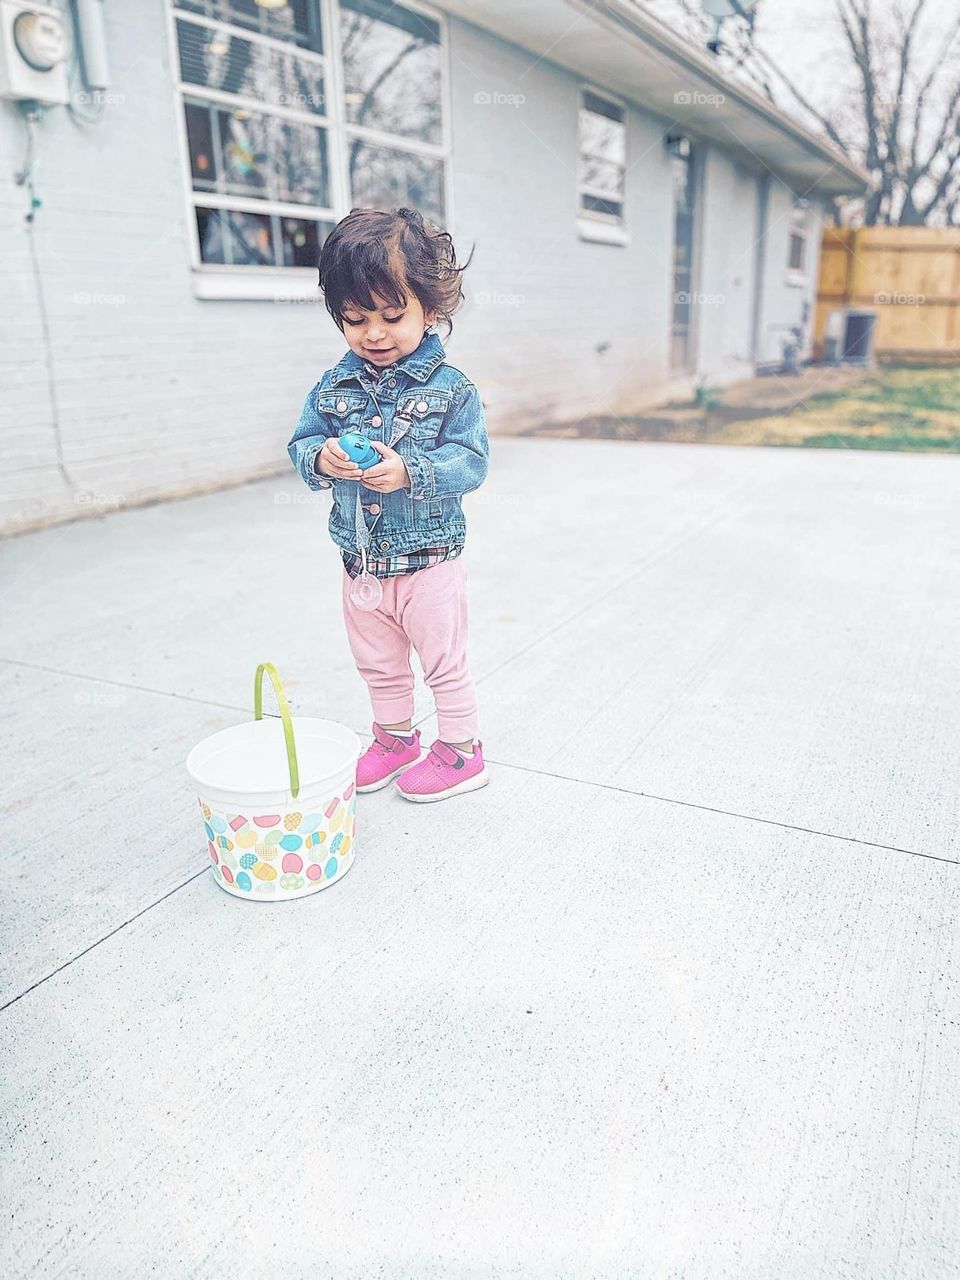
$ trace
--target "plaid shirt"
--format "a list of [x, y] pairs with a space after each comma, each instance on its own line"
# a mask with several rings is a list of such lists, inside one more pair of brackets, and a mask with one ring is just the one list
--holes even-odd
[[[459, 556], [463, 549], [463, 545], [455, 545], [428, 548], [380, 559], [367, 558], [368, 573], [377, 578], [388, 578], [412, 572], [435, 565]], [[342, 556], [345, 568], [351, 578], [357, 577], [360, 572], [362, 564], [360, 556], [342, 550]]]

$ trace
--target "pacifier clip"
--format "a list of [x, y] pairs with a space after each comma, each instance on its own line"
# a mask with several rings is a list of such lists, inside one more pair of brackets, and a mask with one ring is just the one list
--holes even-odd
[[[355, 512], [355, 532], [361, 560], [361, 570], [350, 586], [349, 597], [359, 610], [370, 612], [376, 610], [382, 602], [383, 590], [380, 580], [368, 572], [368, 551], [371, 541], [364, 517], [358, 482]], [[391, 449], [408, 430], [410, 423], [408, 415], [398, 409], [394, 416], [394, 425], [388, 445]], [[407, 405], [408, 410], [413, 401]]]

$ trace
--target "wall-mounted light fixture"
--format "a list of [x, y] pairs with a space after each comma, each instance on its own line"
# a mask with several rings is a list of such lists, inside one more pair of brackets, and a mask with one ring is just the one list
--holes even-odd
[[672, 131], [664, 135], [663, 142], [665, 153], [678, 158], [685, 159], [689, 157], [691, 148], [690, 140], [686, 135]]

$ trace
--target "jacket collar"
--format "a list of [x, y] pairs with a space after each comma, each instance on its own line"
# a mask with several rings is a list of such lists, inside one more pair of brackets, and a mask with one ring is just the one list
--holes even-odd
[[[439, 337], [434, 333], [427, 331], [416, 350], [395, 363], [386, 367], [392, 374], [398, 371], [404, 372], [419, 382], [426, 382], [436, 369], [445, 360], [445, 351]], [[336, 385], [360, 375], [366, 362], [350, 348], [331, 372], [331, 385]]]

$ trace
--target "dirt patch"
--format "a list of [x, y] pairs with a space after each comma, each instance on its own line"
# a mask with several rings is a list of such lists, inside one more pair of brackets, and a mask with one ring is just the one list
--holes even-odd
[[752, 445], [960, 452], [960, 367], [939, 365], [885, 365], [873, 370], [848, 367], [808, 366], [799, 377], [776, 376], [759, 378], [702, 394], [699, 401], [664, 405], [649, 413], [592, 416], [529, 428], [519, 433], [527, 436]]

